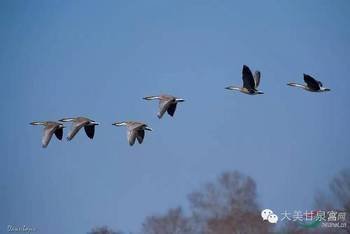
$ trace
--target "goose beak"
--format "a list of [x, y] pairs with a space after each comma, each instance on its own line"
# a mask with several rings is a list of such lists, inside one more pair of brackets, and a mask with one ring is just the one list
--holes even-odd
[[185, 100], [180, 98], [176, 98], [176, 102], [184, 102]]
[[98, 122], [93, 121], [92, 120], [91, 125], [100, 125], [100, 123]]

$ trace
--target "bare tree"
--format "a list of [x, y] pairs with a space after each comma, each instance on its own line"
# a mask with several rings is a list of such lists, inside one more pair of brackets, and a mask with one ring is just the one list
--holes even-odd
[[189, 218], [185, 217], [180, 207], [174, 209], [170, 209], [165, 215], [151, 216], [146, 218], [146, 220], [143, 225], [143, 233], [148, 234], [191, 234], [193, 233], [191, 225]]
[[119, 231], [115, 231], [111, 229], [110, 230], [107, 226], [103, 226], [101, 227], [97, 227], [93, 228], [90, 232], [87, 233], [90, 234], [123, 234], [123, 232]]
[[185, 217], [182, 212], [181, 208], [171, 209], [164, 216], [152, 216], [147, 218], [143, 226], [143, 233], [148, 234], [194, 234], [198, 233], [203, 234], [219, 234], [258, 233], [260, 234], [272, 232], [272, 226], [268, 222], [264, 222], [260, 216], [261, 211], [256, 201], [256, 185], [253, 179], [236, 171], [223, 173], [215, 182], [207, 184], [197, 191], [193, 192], [188, 196], [192, 211], [191, 217]]
[[341, 171], [335, 178], [334, 178], [330, 184], [330, 189], [332, 193], [336, 199], [336, 203], [337, 202], [339, 207], [348, 213], [350, 212], [350, 169], [349, 169]]
[[313, 229], [307, 229], [300, 226], [295, 223], [288, 223], [282, 227], [280, 233], [289, 234], [295, 233], [300, 234], [306, 233], [311, 234], [345, 233], [350, 233], [349, 221], [350, 209], [350, 170], [348, 169], [342, 171], [336, 176], [332, 179], [329, 185], [329, 189], [328, 193], [323, 192], [319, 191], [316, 194], [314, 204], [315, 202], [315, 209], [325, 211], [331, 211], [346, 212], [346, 221], [347, 223], [346, 228], [342, 229], [338, 228], [328, 228], [320, 226], [320, 227]]
[[349, 218], [350, 212], [350, 169], [344, 169], [337, 174], [331, 181], [329, 185], [329, 194], [320, 192], [316, 195], [315, 200], [315, 206], [319, 209], [327, 210], [328, 211], [332, 211], [345, 212], [346, 217], [346, 228], [341, 230], [337, 228], [327, 228], [323, 231], [327, 233], [333, 232], [340, 233], [350, 233], [350, 216]]
[[267, 233], [271, 232], [272, 228], [271, 224], [263, 221], [260, 216], [260, 209], [256, 201], [256, 185], [254, 181], [251, 177], [242, 175], [242, 174], [236, 171], [234, 172], [228, 172], [224, 173], [218, 178], [216, 182], [207, 184], [201, 189], [190, 194], [189, 199], [193, 213], [194, 220], [196, 221], [197, 225], [201, 227], [200, 233], [212, 234], [217, 233], [223, 234], [246, 233]]

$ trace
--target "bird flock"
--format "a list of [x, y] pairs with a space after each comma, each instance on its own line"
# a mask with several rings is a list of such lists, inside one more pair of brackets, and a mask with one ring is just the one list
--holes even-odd
[[[71, 129], [66, 137], [68, 141], [72, 140], [83, 126], [87, 136], [91, 139], [93, 139], [95, 132], [95, 126], [99, 125], [99, 123], [86, 117], [76, 117], [74, 118], [63, 118], [57, 121], [36, 121], [29, 123], [32, 125], [42, 125], [44, 128], [42, 140], [42, 147], [46, 149], [54, 133], [60, 141], [63, 137], [63, 130], [65, 127], [64, 122], [71, 122]], [[250, 95], [265, 94], [258, 89], [261, 77], [261, 72], [257, 70], [253, 74], [247, 65], [243, 65], [242, 72], [243, 87], [231, 86], [226, 87], [225, 89], [237, 91]], [[146, 123], [132, 121], [113, 122], [114, 126], [127, 126], [127, 138], [130, 146], [134, 145], [136, 138], [140, 145], [142, 144], [145, 135], [145, 131], [153, 131]], [[178, 103], [186, 101], [184, 99], [169, 95], [164, 94], [157, 96], [149, 96], [142, 98], [145, 100], [159, 100], [159, 113], [158, 111], [157, 116], [160, 120], [166, 112], [173, 117]], [[288, 83], [288, 86], [301, 88], [310, 92], [326, 92], [331, 90], [322, 86], [323, 84], [308, 74], [304, 74], [304, 84], [300, 84], [292, 82]]]

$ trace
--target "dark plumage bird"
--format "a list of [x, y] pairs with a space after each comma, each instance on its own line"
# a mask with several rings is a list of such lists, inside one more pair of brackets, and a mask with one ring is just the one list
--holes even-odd
[[311, 92], [323, 92], [330, 91], [330, 89], [328, 88], [323, 87], [323, 86], [322, 82], [317, 80], [311, 76], [307, 74], [304, 74], [304, 78], [305, 84], [303, 84], [293, 83], [293, 82], [286, 84], [293, 87], [298, 87]]
[[145, 135], [145, 130], [152, 131], [152, 129], [145, 124], [140, 122], [130, 121], [125, 121], [121, 122], [116, 122], [111, 125], [120, 126], [126, 126], [127, 128], [127, 138], [130, 146], [134, 145], [136, 138], [140, 145], [142, 143]]
[[78, 117], [74, 118], [64, 118], [58, 121], [65, 122], [72, 122], [72, 127], [70, 132], [68, 133], [67, 140], [72, 140], [73, 138], [78, 132], [82, 127], [84, 127], [86, 134], [90, 139], [93, 139], [95, 131], [95, 126], [100, 124], [98, 123], [85, 117]]
[[145, 97], [142, 99], [149, 100], [159, 100], [159, 111], [157, 115], [160, 120], [166, 111], [170, 116], [172, 116], [173, 118], [177, 105], [177, 103], [186, 101], [184, 99], [175, 97], [170, 95], [161, 95], [157, 96], [151, 96]]
[[45, 148], [47, 147], [51, 139], [53, 134], [60, 140], [62, 140], [63, 135], [63, 131], [64, 125], [60, 123], [51, 121], [46, 121], [40, 122], [37, 121], [29, 123], [32, 125], [40, 125], [44, 126], [44, 130], [42, 140], [42, 147]]
[[247, 65], [243, 65], [242, 72], [243, 87], [231, 86], [226, 87], [225, 89], [232, 90], [240, 91], [240, 92], [251, 95], [262, 94], [264, 93], [258, 90], [257, 89], [260, 83], [260, 79], [261, 75], [260, 71], [255, 71], [254, 76], [251, 71]]

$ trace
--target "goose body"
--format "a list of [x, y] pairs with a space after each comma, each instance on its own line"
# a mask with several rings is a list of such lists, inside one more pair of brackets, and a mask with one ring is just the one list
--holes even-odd
[[145, 124], [140, 122], [132, 121], [125, 121], [121, 122], [116, 122], [111, 125], [120, 126], [126, 126], [127, 128], [127, 136], [128, 142], [130, 146], [134, 145], [136, 138], [140, 145], [141, 144], [142, 144], [145, 134], [145, 130], [152, 131], [152, 129]]
[[323, 86], [322, 82], [317, 80], [311, 76], [307, 74], [304, 74], [304, 80], [305, 84], [300, 84], [292, 82], [287, 84], [289, 86], [301, 88], [307, 91], [314, 92], [326, 92], [331, 90], [328, 88], [323, 87]]
[[263, 94], [263, 92], [257, 89], [260, 83], [261, 74], [260, 71], [255, 71], [254, 76], [252, 73], [250, 69], [247, 65], [243, 65], [242, 72], [243, 87], [231, 86], [226, 87], [226, 89], [230, 90], [234, 90], [239, 91], [246, 94], [252, 95]]
[[47, 147], [54, 133], [57, 138], [57, 139], [62, 140], [63, 135], [63, 131], [64, 125], [60, 123], [52, 121], [44, 121], [42, 122], [36, 121], [29, 124], [34, 125], [40, 125], [44, 126], [44, 128], [42, 140], [42, 147], [45, 148]]
[[83, 126], [86, 133], [86, 135], [91, 139], [93, 139], [95, 131], [95, 126], [100, 124], [88, 118], [84, 117], [76, 117], [74, 118], [64, 118], [58, 121], [65, 122], [72, 122], [72, 126], [70, 131], [68, 134], [67, 139], [68, 141], [72, 140]]
[[186, 101], [184, 99], [175, 97], [176, 96], [167, 95], [163, 94], [165, 95], [154, 96], [150, 96], [142, 98], [145, 100], [159, 100], [159, 111], [157, 115], [160, 120], [166, 111], [170, 116], [172, 116], [173, 118], [177, 105], [177, 103]]

